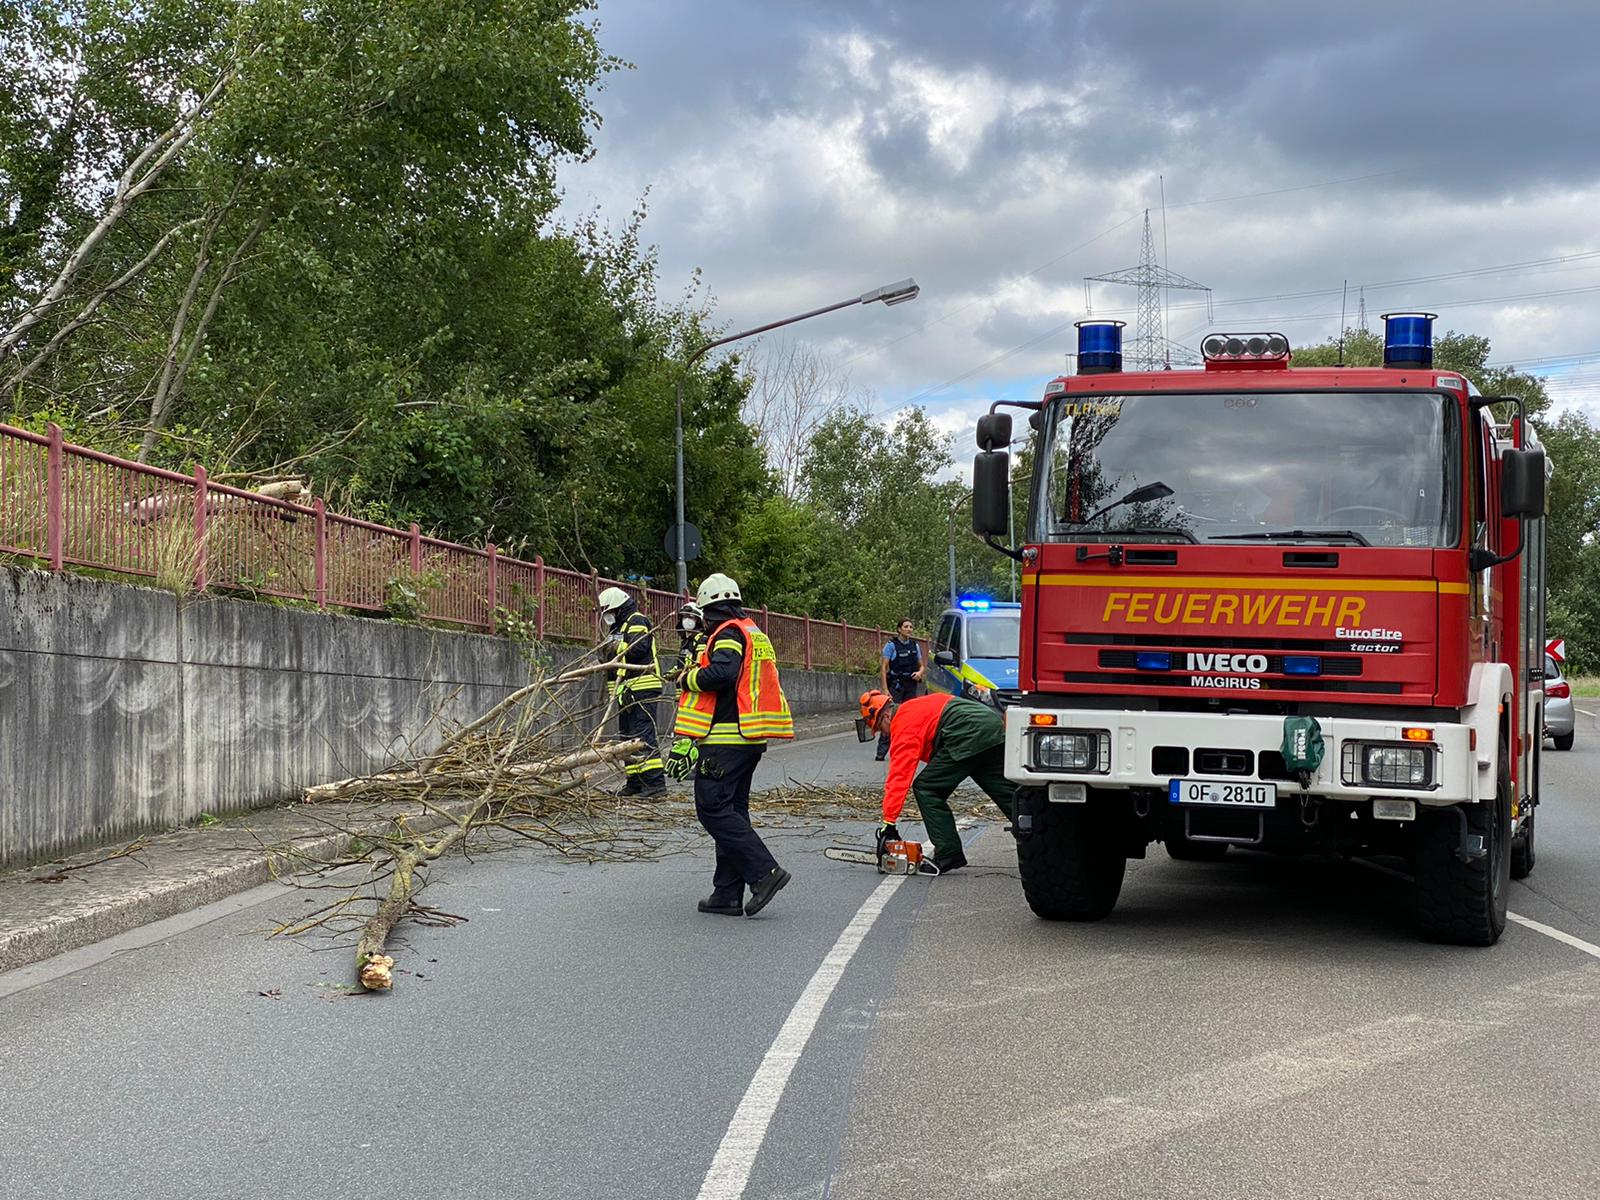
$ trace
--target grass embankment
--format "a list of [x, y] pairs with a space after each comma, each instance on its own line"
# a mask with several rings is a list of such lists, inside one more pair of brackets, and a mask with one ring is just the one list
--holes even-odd
[[1571, 686], [1574, 696], [1586, 698], [1595, 698], [1600, 699], [1600, 676], [1571, 676], [1567, 679]]

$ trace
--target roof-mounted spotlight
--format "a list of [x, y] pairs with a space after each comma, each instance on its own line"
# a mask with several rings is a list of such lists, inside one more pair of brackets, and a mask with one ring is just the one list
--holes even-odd
[[1258, 333], [1254, 334], [1215, 334], [1205, 337], [1200, 348], [1208, 368], [1258, 366], [1267, 365], [1286, 366], [1290, 356], [1289, 340], [1283, 335], [1276, 333]]

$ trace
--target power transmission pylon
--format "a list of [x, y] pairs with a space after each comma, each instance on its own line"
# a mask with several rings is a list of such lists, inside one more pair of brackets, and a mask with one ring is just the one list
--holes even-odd
[[1175, 365], [1198, 365], [1202, 360], [1192, 349], [1166, 338], [1164, 328], [1164, 292], [1172, 289], [1203, 291], [1206, 295], [1209, 321], [1211, 317], [1211, 288], [1160, 266], [1156, 258], [1149, 209], [1145, 215], [1140, 261], [1136, 267], [1085, 277], [1086, 308], [1092, 311], [1089, 283], [1096, 282], [1125, 284], [1137, 287], [1137, 314], [1133, 339], [1124, 345], [1124, 362], [1129, 370], [1158, 370]]

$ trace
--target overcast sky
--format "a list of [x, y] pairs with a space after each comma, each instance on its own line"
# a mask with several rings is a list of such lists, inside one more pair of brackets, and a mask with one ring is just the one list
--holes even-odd
[[[913, 274], [924, 289], [915, 304], [846, 310], [800, 327], [888, 412], [915, 401], [963, 438], [988, 399], [1036, 396], [1074, 347], [1071, 323], [1086, 316], [1083, 276], [1136, 265], [1145, 207], [1169, 268], [1212, 287], [1213, 317], [1196, 294], [1171, 293], [1170, 334], [1193, 346], [1205, 330], [1280, 330], [1302, 344], [1334, 336], [1346, 279], [1352, 325], [1362, 285], [1369, 313], [1422, 308], [1439, 312], [1441, 328], [1489, 334], [1496, 357], [1548, 374], [1558, 405], [1600, 405], [1600, 3], [1248, 3], [911, 0], [599, 0], [602, 44], [635, 66], [612, 77], [598, 101], [604, 118], [594, 159], [564, 172], [569, 211], [598, 207], [616, 222], [649, 189], [647, 239], [660, 246], [664, 293], [678, 292], [700, 267], [720, 323], [742, 329]], [[1133, 320], [1134, 289], [1096, 285], [1092, 313]]]

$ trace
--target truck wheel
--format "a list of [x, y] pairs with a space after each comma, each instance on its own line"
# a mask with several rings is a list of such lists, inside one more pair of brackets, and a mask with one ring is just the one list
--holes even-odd
[[1563, 735], [1555, 736], [1552, 740], [1555, 749], [1559, 751], [1570, 751], [1573, 747], [1575, 740], [1575, 731]]
[[1174, 833], [1164, 839], [1167, 852], [1172, 859], [1180, 861], [1200, 861], [1211, 862], [1220, 861], [1225, 855], [1229, 847], [1227, 842], [1208, 842], [1191, 840], [1183, 835]]
[[1094, 921], [1109, 915], [1117, 902], [1126, 866], [1126, 856], [1113, 821], [1092, 795], [1086, 805], [1041, 805], [1034, 817], [1034, 829], [1030, 836], [1018, 838], [1019, 872], [1027, 902], [1037, 916], [1049, 920]]
[[1508, 747], [1502, 738], [1499, 750], [1499, 771], [1494, 799], [1460, 807], [1465, 813], [1468, 833], [1483, 838], [1484, 857], [1464, 862], [1457, 855], [1461, 827], [1451, 812], [1427, 813], [1417, 827], [1416, 879], [1419, 919], [1422, 935], [1430, 941], [1462, 945], [1487, 946], [1495, 943], [1505, 928], [1511, 865], [1511, 785]]
[[1530, 811], [1524, 824], [1523, 833], [1512, 840], [1510, 877], [1515, 880], [1526, 879], [1532, 872], [1536, 861], [1535, 840], [1535, 811]]

